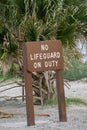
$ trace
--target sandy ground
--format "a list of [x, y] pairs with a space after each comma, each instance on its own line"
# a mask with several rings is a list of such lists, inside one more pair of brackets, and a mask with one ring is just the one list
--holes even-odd
[[[87, 106], [81, 106], [83, 105], [76, 106], [78, 105], [73, 105], [69, 107], [66, 108], [67, 112], [67, 122], [59, 122], [59, 117], [58, 106], [56, 105], [54, 106], [45, 106], [44, 105], [43, 110], [41, 106], [34, 106], [35, 113], [49, 114], [51, 116], [47, 117], [43, 117], [45, 116], [39, 117], [41, 116], [35, 116], [35, 126], [27, 126], [27, 121], [26, 116], [15, 116], [11, 118], [5, 119], [0, 119], [0, 130], [35, 130], [86, 130], [87, 128]], [[14, 100], [9, 100], [9, 98], [7, 98], [8, 94], [10, 96], [14, 96], [21, 95], [21, 88], [19, 87], [11, 90], [0, 93], [0, 97], [1, 96], [5, 95], [7, 97], [5, 99], [1, 98], [0, 99], [0, 109], [5, 111], [8, 112], [16, 114], [26, 114], [26, 106], [25, 102], [18, 101]], [[71, 85], [70, 89], [69, 90], [66, 86], [65, 89], [65, 96], [68, 97], [73, 97], [82, 99], [86, 101], [87, 101], [87, 79], [82, 79], [82, 80], [71, 82], [68, 83]], [[2, 87], [0, 87], [0, 92], [2, 89]], [[7, 87], [9, 87], [8, 85]]]

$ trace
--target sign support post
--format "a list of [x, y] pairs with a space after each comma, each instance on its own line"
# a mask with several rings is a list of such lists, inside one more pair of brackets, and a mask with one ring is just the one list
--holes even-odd
[[62, 50], [62, 46], [60, 41], [56, 40], [52, 40], [54, 41], [48, 41], [34, 42], [30, 42], [24, 43], [23, 49], [23, 53], [24, 71], [25, 86], [26, 98], [26, 102], [27, 120], [27, 124], [28, 126], [35, 125], [34, 109], [33, 100], [33, 96], [32, 79], [32, 72], [39, 72], [51, 70], [56, 70], [56, 75], [57, 93], [58, 102], [59, 114], [59, 120], [61, 121], [65, 121], [67, 120], [66, 115], [66, 106], [65, 101], [64, 86], [62, 70], [63, 70]]
[[66, 116], [66, 108], [65, 99], [64, 86], [63, 77], [62, 70], [57, 70], [56, 73], [56, 77], [57, 91], [58, 101], [59, 115], [59, 120], [62, 121], [67, 121]]
[[23, 57], [24, 65], [24, 71], [25, 85], [26, 101], [26, 106], [27, 120], [27, 126], [30, 126], [35, 125], [35, 121], [34, 117], [35, 119], [34, 114], [34, 110], [33, 99], [33, 95], [32, 82], [32, 73], [27, 71], [27, 64], [26, 53], [26, 49], [24, 45], [23, 50], [24, 51], [23, 55], [24, 59]]

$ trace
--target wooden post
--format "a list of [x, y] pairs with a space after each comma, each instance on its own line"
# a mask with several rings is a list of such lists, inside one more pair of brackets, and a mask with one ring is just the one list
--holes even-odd
[[63, 77], [62, 70], [57, 70], [56, 73], [56, 79], [57, 89], [58, 101], [59, 115], [59, 120], [62, 121], [67, 121], [66, 112], [66, 108], [65, 99], [64, 86]]
[[24, 45], [23, 49], [24, 51], [23, 55], [24, 65], [24, 71], [25, 85], [26, 101], [26, 105], [27, 119], [27, 124], [28, 126], [35, 125], [34, 112], [33, 98], [33, 94], [32, 83], [32, 73], [28, 72], [26, 68], [27, 68], [26, 52], [26, 48]]

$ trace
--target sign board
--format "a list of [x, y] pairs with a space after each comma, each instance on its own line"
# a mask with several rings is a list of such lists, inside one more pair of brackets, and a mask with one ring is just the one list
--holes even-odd
[[50, 70], [54, 70], [56, 71], [57, 89], [58, 98], [59, 114], [60, 121], [66, 121], [66, 113], [65, 100], [64, 89], [63, 78], [62, 71], [63, 67], [62, 50], [62, 46], [60, 41], [56, 40], [52, 40], [48, 41], [32, 42], [27, 42], [23, 44], [23, 52], [24, 70], [25, 85], [26, 95], [26, 100], [27, 118], [27, 122], [29, 126], [35, 124], [34, 113], [33, 99], [32, 80], [32, 72], [41, 72]]
[[33, 72], [39, 71], [54, 70], [62, 69], [63, 68], [62, 59], [62, 46], [60, 41], [55, 40], [56, 41], [47, 41], [43, 42], [45, 41], [39, 42], [27, 42], [25, 45], [26, 49], [27, 63], [27, 67], [28, 71]]

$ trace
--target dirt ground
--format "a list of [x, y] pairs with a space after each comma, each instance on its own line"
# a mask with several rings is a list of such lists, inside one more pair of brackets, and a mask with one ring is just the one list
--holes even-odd
[[[49, 117], [43, 116], [35, 116], [35, 126], [27, 126], [27, 120], [25, 115], [19, 115], [14, 116], [11, 118], [6, 118], [0, 119], [0, 130], [35, 130], [86, 130], [87, 128], [87, 106], [79, 105], [73, 105], [66, 108], [67, 114], [67, 122], [59, 122], [59, 118], [58, 105], [50, 106], [48, 105], [43, 107], [43, 110], [41, 106], [36, 106], [35, 104], [34, 109], [36, 114], [47, 114], [51, 115]], [[82, 80], [71, 82], [69, 82], [70, 86], [71, 86], [69, 90], [66, 86], [65, 89], [65, 96], [68, 97], [73, 97], [82, 99], [86, 101], [87, 101], [87, 79], [82, 79]], [[16, 101], [17, 100], [12, 100], [8, 98], [2, 99], [1, 97], [0, 102], [0, 110], [2, 110], [10, 113], [17, 114], [26, 114], [26, 104], [20, 100]], [[21, 94], [21, 89], [19, 88], [14, 88], [13, 90], [9, 90], [9, 92], [7, 91], [0, 94], [1, 96], [5, 95], [7, 97], [8, 95], [13, 96], [17, 94]], [[2, 88], [1, 89], [2, 91]]]

